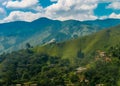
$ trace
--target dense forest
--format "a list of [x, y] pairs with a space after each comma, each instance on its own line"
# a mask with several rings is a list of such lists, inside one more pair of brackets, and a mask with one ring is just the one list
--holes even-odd
[[70, 61], [69, 59], [63, 59], [60, 57], [55, 57], [40, 53], [34, 52], [32, 48], [29, 48], [25, 50], [21, 50], [17, 52], [13, 52], [9, 54], [7, 54], [3, 53], [0, 57], [0, 86], [13, 86], [17, 84], [23, 85], [24, 86], [32, 84], [39, 86], [102, 86], [120, 86], [120, 66], [119, 68], [120, 62], [120, 45], [115, 45], [117, 46], [112, 46], [105, 52], [98, 50], [93, 53], [95, 54], [91, 56], [91, 61], [90, 59], [87, 63], [83, 60], [85, 57], [82, 58], [78, 57], [75, 58], [74, 61]]

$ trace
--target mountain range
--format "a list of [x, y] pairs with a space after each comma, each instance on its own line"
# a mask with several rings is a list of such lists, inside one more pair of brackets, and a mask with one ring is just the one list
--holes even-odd
[[[55, 42], [46, 45], [40, 46], [38, 48], [38, 46], [34, 48], [34, 51], [39, 53], [43, 53], [47, 54], [51, 56], [56, 56], [69, 59], [78, 57], [79, 56], [78, 53], [83, 54], [84, 54], [84, 57], [88, 57], [92, 54], [97, 51], [104, 51], [104, 52], [108, 51], [110, 47], [115, 46], [120, 44], [120, 25], [117, 26], [103, 30], [100, 31], [87, 36], [81, 37], [74, 39], [63, 42], [57, 43], [53, 43]], [[88, 61], [88, 58], [87, 59]]]
[[106, 29], [100, 31], [86, 36], [59, 42], [57, 43], [54, 41], [50, 42], [47, 44], [42, 45], [34, 47], [32, 47], [29, 45], [27, 49], [24, 49], [10, 53], [6, 54], [7, 53], [3, 53], [0, 57], [0, 85], [3, 86], [14, 86], [19, 85], [24, 86], [28, 85], [28, 86], [32, 85], [41, 86], [66, 86], [70, 85], [75, 86], [96, 86], [100, 85], [107, 86], [120, 86], [120, 66], [119, 68], [120, 62], [120, 25], [119, 25]]
[[16, 50], [22, 49], [25, 48], [26, 43], [30, 43], [33, 46], [45, 44], [47, 44], [54, 41], [55, 42], [60, 42], [71, 39], [77, 38], [81, 36], [85, 36], [99, 31], [110, 27], [115, 26], [119, 24], [120, 24], [120, 20], [118, 19], [110, 19], [100, 20], [86, 21], [82, 21], [70, 20], [64, 21], [52, 20], [45, 18], [41, 18], [32, 22], [28, 22], [20, 21], [13, 22], [0, 24], [0, 53], [5, 52], [10, 52]]

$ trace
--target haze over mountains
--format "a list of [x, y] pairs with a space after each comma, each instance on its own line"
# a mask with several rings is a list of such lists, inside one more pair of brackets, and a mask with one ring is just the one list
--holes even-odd
[[103, 51], [107, 51], [111, 46], [115, 46], [120, 44], [120, 25], [107, 29], [103, 30], [93, 34], [86, 36], [71, 40], [70, 40], [63, 42], [54, 44], [53, 42], [53, 44], [49, 44], [44, 46], [36, 47], [34, 50], [35, 52], [48, 54], [48, 55], [52, 56], [56, 56], [64, 58], [70, 59], [70, 60], [75, 58], [78, 57], [78, 53], [84, 53], [85, 57], [89, 57], [90, 54], [97, 51], [98, 50]]
[[52, 41], [59, 42], [64, 41], [70, 39], [76, 38], [82, 36], [83, 36], [97, 32], [103, 29], [105, 29], [120, 24], [120, 20], [118, 19], [108, 19], [102, 20], [86, 21], [82, 21], [70, 20], [64, 21], [52, 20], [45, 18], [41, 18], [32, 22], [26, 22], [20, 21], [12, 22], [8, 23], [0, 24], [0, 53], [4, 52], [2, 51], [8, 52], [6, 51], [10, 52], [11, 51], [20, 49], [25, 48], [26, 43], [30, 43], [32, 46], [41, 45], [39, 44], [44, 44], [48, 43]]
[[98, 32], [82, 37], [62, 42], [58, 43], [53, 42], [42, 46], [32, 47], [34, 48], [28, 47], [27, 49], [23, 49], [15, 52], [9, 53], [8, 54], [4, 53], [0, 56], [0, 85], [3, 86], [13, 86], [20, 85], [24, 86], [28, 85], [28, 86], [32, 85], [43, 86], [59, 86], [57, 85], [64, 86], [72, 85], [75, 86], [95, 86], [99, 85], [112, 86], [120, 86], [120, 66], [119, 68], [120, 62], [120, 25], [114, 27], [102, 30]]

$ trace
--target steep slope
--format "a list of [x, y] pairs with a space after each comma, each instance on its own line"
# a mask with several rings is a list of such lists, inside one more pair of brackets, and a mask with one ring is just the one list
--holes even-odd
[[[54, 42], [54, 41], [41, 47], [37, 47], [33, 48], [28, 47], [26, 50], [21, 50], [7, 54], [5, 53], [1, 55], [0, 56], [0, 86], [8, 86], [25, 85], [32, 86], [30, 85], [47, 86], [59, 86], [57, 85], [64, 86], [72, 85], [77, 86], [94, 86], [98, 85], [113, 86], [120, 86], [120, 66], [119, 68], [120, 62], [120, 33], [120, 25], [109, 29], [103, 30], [94, 34], [80, 38], [75, 39], [59, 43]], [[98, 52], [95, 51], [97, 50]], [[100, 54], [103, 53], [102, 55]]]
[[104, 50], [104, 51], [111, 47], [112, 46], [119, 44], [120, 44], [120, 25], [109, 29], [103, 30], [97, 33], [91, 35], [76, 39], [70, 40], [66, 42], [58, 43], [51, 43], [47, 45], [45, 45], [41, 47], [37, 47], [36, 46], [35, 51], [43, 53], [46, 53], [52, 56], [59, 56], [65, 58], [72, 58], [80, 56], [77, 54], [79, 53], [84, 54], [86, 57], [86, 55], [88, 56], [89, 54], [94, 52], [98, 50]]
[[65, 41], [65, 40], [77, 38], [80, 36], [83, 36], [88, 35], [101, 30], [105, 28], [107, 28], [116, 25], [120, 23], [120, 20], [116, 19], [99, 20], [91, 21], [82, 21], [84, 22], [74, 20], [60, 21], [56, 20], [52, 20], [45, 18], [41, 18], [32, 22], [23, 22], [21, 21], [8, 23], [2, 24], [0, 24], [0, 53], [3, 52], [11, 52], [11, 51], [20, 49], [25, 48], [26, 43], [30, 43], [32, 46], [41, 45], [39, 44], [44, 44], [53, 40], [57, 42]]
[[[0, 55], [0, 85], [3, 86], [14, 86], [19, 85], [26, 86], [59, 86], [57, 85], [66, 86], [70, 85], [79, 86], [94, 86], [98, 85], [113, 86], [120, 86], [120, 66], [119, 68], [120, 62], [120, 54], [119, 56], [120, 50], [120, 46], [115, 46], [111, 49], [109, 50], [112, 52], [108, 53], [107, 52], [107, 56], [102, 56], [101, 58], [100, 54], [92, 55], [93, 59], [90, 58], [90, 56], [87, 60], [89, 61], [87, 63], [85, 61], [83, 58], [74, 58], [74, 64], [73, 64], [67, 59], [62, 59], [59, 57], [54, 57], [44, 54], [36, 53], [31, 51], [30, 49], [18, 51], [19, 52], [13, 52], [9, 54], [6, 54]], [[86, 63], [86, 64], [80, 64], [84, 62]]]

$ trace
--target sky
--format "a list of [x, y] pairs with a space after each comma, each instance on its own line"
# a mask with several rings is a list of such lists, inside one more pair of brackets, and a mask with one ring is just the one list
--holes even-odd
[[120, 0], [0, 0], [0, 23], [3, 23], [17, 21], [25, 21], [30, 22], [42, 17], [46, 17], [55, 20], [62, 20], [60, 21], [72, 19], [77, 20], [83, 21], [88, 20], [102, 19], [111, 18], [119, 18], [120, 20]]

